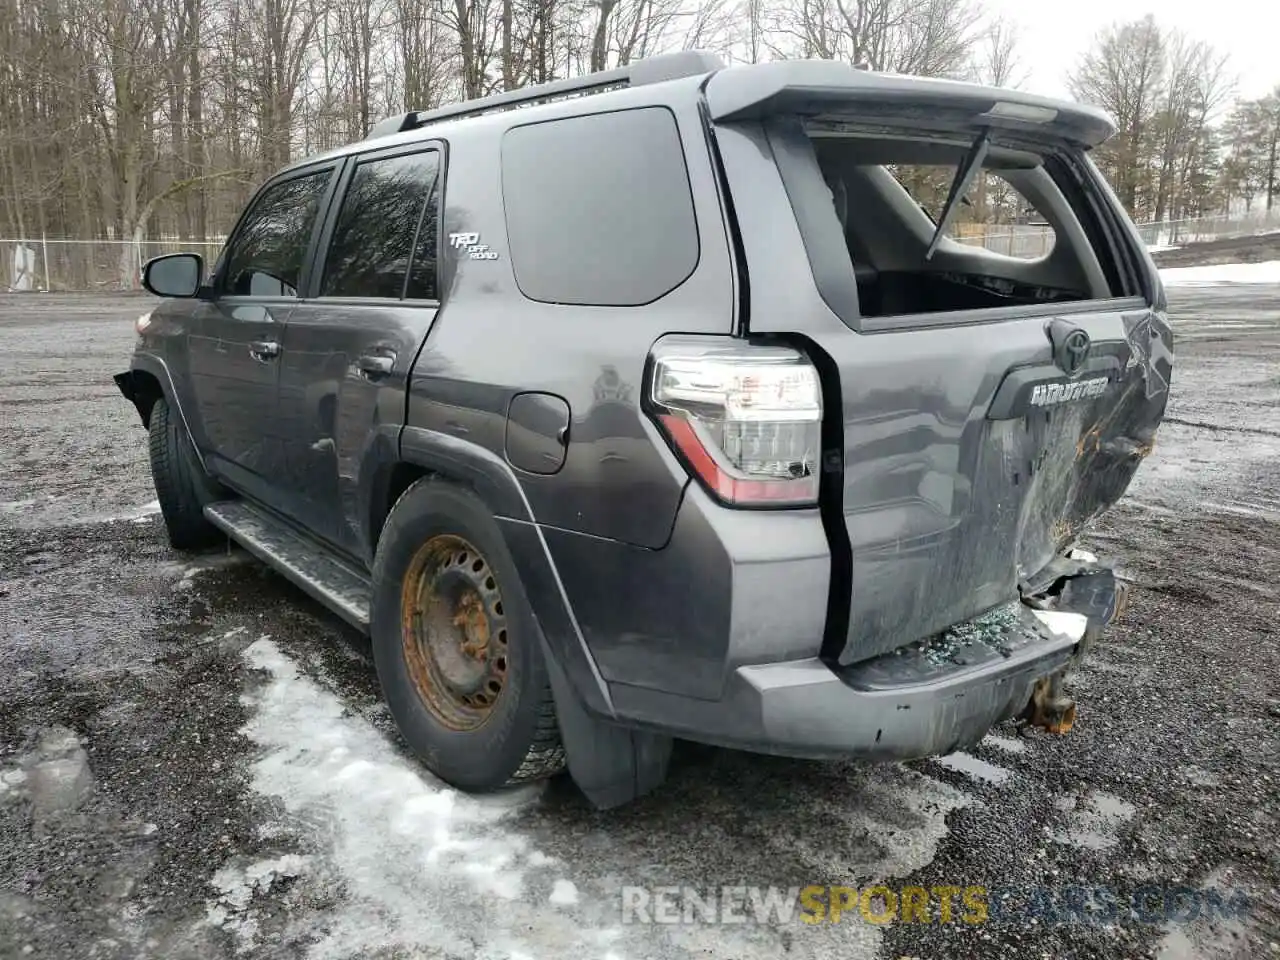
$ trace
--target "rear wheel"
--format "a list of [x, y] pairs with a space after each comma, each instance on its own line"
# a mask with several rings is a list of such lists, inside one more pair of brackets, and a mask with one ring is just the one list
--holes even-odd
[[380, 537], [374, 566], [370, 626], [374, 659], [383, 692], [401, 734], [433, 774], [461, 789], [483, 793], [509, 784], [548, 777], [565, 767], [554, 704], [533, 617], [513, 562], [496, 522], [475, 494], [438, 480], [425, 478], [412, 485], [396, 502]]
[[202, 470], [181, 419], [173, 416], [165, 398], [161, 397], [154, 402], [148, 423], [150, 464], [155, 488], [171, 545], [180, 550], [196, 549], [214, 545], [225, 537], [203, 515], [204, 506], [221, 498], [220, 487]]

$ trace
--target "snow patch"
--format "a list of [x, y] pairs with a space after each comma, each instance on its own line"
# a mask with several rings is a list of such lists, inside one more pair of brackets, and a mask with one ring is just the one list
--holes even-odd
[[981, 743], [992, 746], [1009, 753], [1018, 754], [1024, 753], [1027, 749], [1024, 741], [1018, 738], [1004, 737], [992, 734], [988, 734]]
[[935, 762], [945, 768], [962, 773], [977, 781], [999, 785], [1007, 781], [1012, 774], [1009, 770], [987, 762], [964, 752], [958, 752], [935, 758]]
[[[1218, 909], [1206, 906], [1181, 923], [1167, 922], [1163, 924], [1164, 936], [1151, 952], [1157, 960], [1226, 960], [1241, 956], [1241, 946], [1249, 941], [1250, 924], [1239, 917], [1219, 914]], [[1215, 895], [1229, 901], [1234, 893], [1244, 891], [1248, 900], [1257, 903], [1259, 893], [1234, 876], [1234, 869], [1229, 866], [1219, 866], [1211, 871], [1199, 886], [1199, 893]], [[1271, 957], [1280, 956], [1280, 945], [1271, 940], [1269, 947]]]
[[1238, 263], [1162, 269], [1159, 273], [1165, 286], [1180, 285], [1210, 285], [1236, 283], [1249, 284], [1280, 283], [1280, 260], [1257, 263]]
[[350, 715], [337, 697], [304, 676], [275, 643], [263, 637], [244, 650], [250, 665], [268, 672], [271, 681], [244, 699], [255, 713], [243, 732], [265, 751], [252, 768], [253, 785], [259, 792], [277, 799], [289, 814], [331, 840], [330, 867], [342, 880], [349, 900], [331, 913], [310, 950], [312, 958], [345, 957], [366, 952], [370, 944], [403, 943], [445, 953], [458, 952], [475, 931], [518, 922], [531, 849], [528, 839], [508, 827], [510, 819], [542, 792], [536, 785], [486, 797], [470, 797], [456, 792], [404, 758], [366, 719]]
[[[699, 882], [657, 858], [650, 827], [641, 823], [609, 832], [608, 858], [554, 858], [538, 850], [530, 832], [539, 828], [534, 812], [544, 789], [537, 785], [479, 798], [454, 791], [402, 754], [374, 725], [301, 670], [275, 643], [263, 637], [245, 648], [245, 661], [268, 674], [264, 683], [243, 696], [251, 718], [241, 732], [260, 749], [249, 771], [252, 788], [284, 812], [280, 825], [263, 830], [304, 844], [311, 860], [287, 911], [271, 914], [273, 944], [302, 943], [310, 960], [335, 960], [374, 955], [455, 956], [489, 960], [540, 960], [571, 955], [588, 960], [634, 960], [642, 956], [732, 956], [739, 960], [775, 960], [787, 946], [794, 960], [874, 957], [882, 934], [867, 924], [829, 924], [795, 933], [793, 925], [623, 924], [621, 890], [625, 885]], [[805, 857], [817, 875], [902, 876], [929, 861], [946, 831], [947, 812], [967, 801], [961, 793], [922, 775], [897, 767], [860, 789], [877, 812], [876, 824], [897, 827], [893, 843], [867, 843], [868, 857], [854, 866], [822, 836], [796, 845], [797, 837], [777, 838], [791, 856]], [[237, 876], [225, 875], [216, 920], [264, 943], [266, 918], [236, 907], [245, 899]], [[831, 815], [826, 796], [809, 797], [811, 819]], [[756, 850], [749, 858], [754, 863], [767, 854]]]
[[575, 905], [578, 901], [578, 891], [576, 885], [571, 881], [563, 879], [556, 880], [549, 898], [550, 903], [561, 905]]
[[1136, 812], [1135, 806], [1112, 794], [1101, 791], [1092, 791], [1082, 805], [1072, 797], [1059, 798], [1055, 805], [1068, 814], [1068, 830], [1054, 835], [1056, 841], [1089, 850], [1100, 851], [1108, 850], [1118, 843], [1118, 829], [1132, 819]]
[[149, 522], [150, 518], [161, 512], [159, 501], [153, 500], [124, 513], [98, 517], [96, 522], [109, 523], [125, 522], [140, 523]]
[[214, 874], [210, 884], [219, 891], [218, 897], [206, 903], [206, 921], [231, 933], [238, 939], [238, 952], [244, 952], [254, 947], [260, 922], [249, 909], [254, 896], [268, 892], [277, 880], [301, 876], [307, 865], [307, 858], [293, 854], [287, 854], [278, 858], [259, 861], [245, 866], [231, 865], [224, 867]]
[[56, 815], [74, 811], [83, 803], [94, 789], [95, 780], [85, 751], [77, 735], [71, 729], [53, 725], [42, 732], [36, 750], [24, 759], [24, 777], [13, 784], [25, 782], [31, 800], [34, 818], [38, 821]]
[[161, 575], [175, 578], [172, 589], [179, 592], [189, 590], [194, 586], [195, 578], [209, 572], [235, 567], [248, 562], [250, 556], [242, 550], [234, 549], [224, 553], [210, 554], [188, 562], [163, 562], [157, 566]]

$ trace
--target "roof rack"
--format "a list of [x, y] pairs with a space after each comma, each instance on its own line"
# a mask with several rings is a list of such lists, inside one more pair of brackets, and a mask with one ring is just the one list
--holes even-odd
[[365, 139], [372, 139], [419, 128], [437, 122], [511, 109], [573, 97], [699, 75], [721, 69], [726, 65], [718, 55], [706, 51], [688, 50], [646, 58], [618, 68], [532, 86], [455, 104], [430, 111], [412, 111], [386, 118], [371, 127]]

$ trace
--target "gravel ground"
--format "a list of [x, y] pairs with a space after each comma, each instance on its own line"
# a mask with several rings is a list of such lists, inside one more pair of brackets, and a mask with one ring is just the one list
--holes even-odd
[[1256, 263], [1280, 259], [1280, 232], [1258, 236], [1235, 237], [1188, 244], [1154, 253], [1153, 258], [1159, 267], [1202, 266], [1215, 264]]
[[[141, 426], [108, 377], [125, 366], [144, 297], [0, 296], [0, 645], [8, 667], [0, 673], [0, 958], [434, 957], [466, 958], [885, 957], [1280, 957], [1280, 737], [1276, 577], [1280, 570], [1280, 288], [1266, 287], [1171, 288], [1179, 343], [1172, 406], [1154, 453], [1121, 503], [1091, 532], [1088, 547], [1115, 560], [1134, 588], [1127, 613], [1077, 678], [1078, 724], [1066, 738], [999, 729], [971, 753], [901, 766], [797, 762], [680, 744], [670, 782], [660, 793], [612, 814], [596, 814], [562, 781], [480, 801], [447, 791], [402, 754], [379, 699], [364, 640], [238, 550], [183, 557], [168, 549], [155, 511]], [[869, 924], [855, 910], [839, 923], [631, 924], [621, 909], [624, 886], [864, 886], [883, 881], [891, 887], [986, 887], [989, 921]], [[1149, 914], [1069, 915], [1074, 890], [1103, 888], [1123, 905], [1142, 890], [1243, 894], [1238, 916], [1192, 918], [1187, 896]]]

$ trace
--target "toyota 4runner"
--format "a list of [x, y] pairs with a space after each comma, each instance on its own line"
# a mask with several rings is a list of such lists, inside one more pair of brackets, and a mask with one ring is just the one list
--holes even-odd
[[228, 536], [369, 635], [380, 684], [403, 738], [434, 774], [467, 791], [485, 791], [567, 769], [594, 804], [613, 807], [653, 789], [665, 776], [673, 737], [798, 757], [918, 758], [972, 745], [1000, 720], [1020, 719], [1065, 732], [1076, 712], [1062, 678], [1116, 614], [1121, 592], [1111, 571], [1074, 545], [1083, 528], [1122, 495], [1152, 442], [1166, 405], [1173, 353], [1163, 291], [1149, 255], [1089, 154], [1115, 131], [1106, 115], [1080, 105], [961, 83], [879, 74], [828, 61], [795, 61], [727, 67], [709, 54], [690, 52], [380, 122], [363, 142], [293, 164], [259, 189], [210, 271], [191, 253], [149, 261], [144, 285], [165, 300], [139, 322], [135, 355], [116, 381], [148, 427], [154, 481], [172, 546], [198, 549]]

